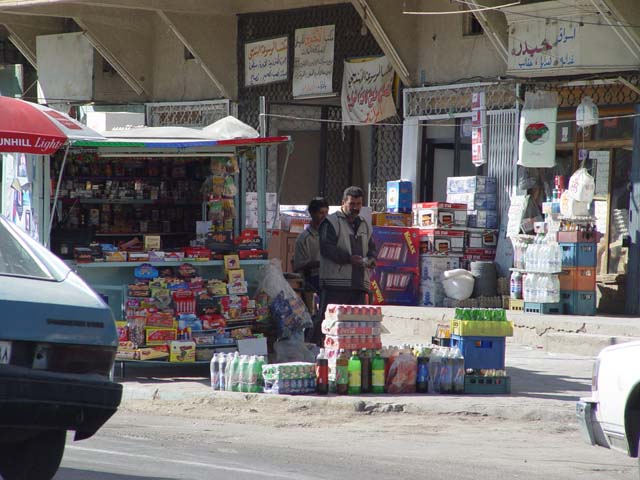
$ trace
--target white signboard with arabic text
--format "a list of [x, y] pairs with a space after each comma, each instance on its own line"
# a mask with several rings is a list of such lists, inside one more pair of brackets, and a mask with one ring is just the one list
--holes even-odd
[[374, 124], [394, 115], [396, 111], [393, 96], [393, 87], [394, 71], [388, 59], [384, 57], [363, 61], [345, 61], [341, 102], [343, 115], [343, 124], [351, 123]]
[[245, 44], [245, 86], [252, 86], [265, 84], [282, 81], [286, 81], [288, 77], [288, 37], [284, 36]]
[[293, 71], [293, 97], [299, 97], [317, 95], [327, 95], [332, 93], [332, 88], [334, 57], [335, 25], [326, 25], [295, 30], [294, 62]]

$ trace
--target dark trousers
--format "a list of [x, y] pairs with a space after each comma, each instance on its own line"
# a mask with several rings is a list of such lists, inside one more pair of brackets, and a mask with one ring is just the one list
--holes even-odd
[[327, 307], [330, 304], [362, 305], [366, 304], [366, 292], [361, 290], [333, 289], [324, 287], [321, 289], [320, 302], [320, 308], [314, 320], [314, 325], [312, 334], [309, 341], [323, 348], [324, 338], [321, 329], [321, 324], [324, 318]]

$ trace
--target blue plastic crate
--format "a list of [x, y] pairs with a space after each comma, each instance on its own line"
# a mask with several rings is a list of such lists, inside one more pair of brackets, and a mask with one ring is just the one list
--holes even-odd
[[573, 310], [573, 297], [574, 291], [562, 290], [560, 292], [560, 303], [562, 307], [562, 313], [567, 314], [571, 314]]
[[597, 264], [597, 243], [560, 243], [560, 247], [562, 251], [562, 267], [595, 267]]
[[596, 292], [592, 291], [564, 291], [560, 293], [563, 298], [563, 294], [571, 296], [571, 301], [568, 305], [566, 313], [574, 315], [591, 316], [596, 315]]
[[545, 303], [525, 302], [523, 313], [540, 314], [564, 314], [562, 303]]
[[464, 356], [464, 365], [465, 369], [505, 369], [505, 337], [484, 337], [451, 335], [451, 347], [458, 347]]

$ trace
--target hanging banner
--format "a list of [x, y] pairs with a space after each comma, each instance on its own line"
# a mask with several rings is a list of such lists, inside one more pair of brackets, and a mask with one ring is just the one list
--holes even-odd
[[487, 148], [486, 131], [487, 133], [486, 119], [485, 92], [476, 92], [472, 94], [472, 162], [477, 168], [487, 163]]
[[393, 96], [393, 89], [394, 71], [388, 59], [384, 56], [372, 60], [354, 61], [345, 61], [344, 69], [341, 104], [342, 103], [343, 124], [354, 123], [374, 124], [396, 114]]
[[288, 79], [288, 36], [269, 39], [245, 44], [245, 86], [252, 86], [284, 81]]
[[551, 168], [555, 166], [556, 141], [556, 130], [557, 108], [546, 108], [528, 109], [524, 108], [521, 113], [519, 137], [518, 165], [530, 168]]
[[295, 30], [294, 62], [293, 73], [293, 83], [292, 88], [294, 97], [332, 94], [335, 33], [335, 25], [326, 25]]

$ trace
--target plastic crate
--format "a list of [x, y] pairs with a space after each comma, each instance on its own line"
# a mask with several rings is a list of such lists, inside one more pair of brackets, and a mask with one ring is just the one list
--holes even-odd
[[591, 232], [581, 231], [558, 231], [557, 234], [557, 241], [560, 243], [598, 243], [601, 237], [601, 233], [596, 231], [597, 232], [589, 231]]
[[433, 337], [431, 343], [434, 345], [445, 347], [450, 347], [451, 345], [451, 338]]
[[561, 290], [560, 295], [560, 303], [562, 307], [562, 312], [565, 314], [570, 314], [573, 310], [573, 291], [567, 291]]
[[510, 299], [509, 302], [509, 306], [510, 310], [517, 311], [523, 311], [524, 309], [524, 300], [522, 299]]
[[465, 378], [464, 393], [469, 394], [511, 394], [511, 380], [509, 376], [503, 377], [491, 377], [472, 375], [466, 375]]
[[597, 263], [596, 252], [597, 254], [597, 244], [593, 243], [561, 243], [560, 247], [562, 251], [562, 267], [595, 267]]
[[465, 336], [452, 335], [451, 340], [451, 347], [458, 347], [464, 356], [464, 365], [465, 369], [504, 369], [505, 363], [505, 337]]
[[566, 274], [559, 275], [560, 285], [560, 290], [571, 291], [596, 291], [596, 271], [595, 267], [575, 267], [567, 269], [568, 273]]
[[461, 336], [476, 336], [499, 337], [513, 336], [513, 323], [506, 321], [487, 321], [457, 320], [455, 319], [451, 321], [451, 334]]
[[534, 314], [563, 314], [563, 308], [561, 303], [543, 303], [529, 302], [525, 302], [524, 307], [524, 312]]
[[596, 293], [593, 291], [584, 292], [580, 291], [574, 291], [573, 302], [573, 310], [572, 314], [576, 315], [593, 316], [596, 314]]

